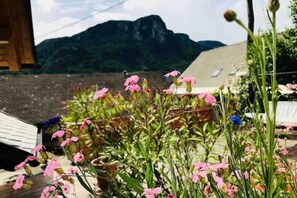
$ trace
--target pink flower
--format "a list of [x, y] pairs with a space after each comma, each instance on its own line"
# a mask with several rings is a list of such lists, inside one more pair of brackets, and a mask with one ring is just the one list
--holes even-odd
[[280, 152], [285, 156], [287, 156], [289, 153], [287, 149], [285, 149]]
[[61, 130], [59, 130], [54, 133], [52, 135], [51, 139], [59, 137], [62, 137], [65, 133], [65, 131]]
[[102, 88], [100, 91], [96, 91], [93, 97], [94, 101], [95, 100], [99, 98], [103, 98], [106, 94], [108, 92], [108, 88], [104, 88], [106, 87]]
[[196, 83], [196, 78], [194, 77], [184, 77], [180, 79], [179, 82], [186, 82], [184, 83], [188, 84]]
[[49, 187], [48, 186], [44, 188], [41, 194], [40, 198], [48, 198], [50, 194]]
[[249, 178], [249, 173], [248, 172], [244, 172], [243, 175], [241, 170], [236, 170], [234, 171], [237, 178], [241, 180], [242, 178], [243, 180], [243, 176], [246, 180], [247, 179]]
[[76, 163], [82, 161], [84, 159], [84, 155], [82, 153], [78, 152], [78, 154], [77, 152], [73, 158], [74, 162]]
[[83, 118], [83, 122], [88, 125], [90, 125], [92, 123], [90, 119], [89, 118], [85, 118], [84, 120]]
[[23, 184], [25, 176], [22, 174], [21, 174], [17, 176], [15, 184], [13, 186], [14, 191], [15, 190], [19, 189], [23, 186], [24, 182]]
[[210, 194], [210, 185], [209, 184], [205, 187], [204, 191], [204, 195], [207, 196]]
[[32, 152], [30, 153], [35, 154], [35, 153], [40, 151], [46, 148], [42, 145], [38, 145], [30, 151]]
[[50, 161], [47, 166], [45, 170], [44, 171], [44, 176], [49, 176], [53, 173], [55, 169], [59, 168], [60, 166], [59, 162], [55, 159], [54, 159]]
[[125, 86], [132, 85], [136, 84], [139, 80], [139, 77], [137, 75], [133, 75], [131, 76], [125, 80], [124, 85]]
[[162, 91], [165, 92], [167, 94], [172, 94], [174, 90], [172, 89], [166, 89]]
[[68, 169], [69, 174], [74, 175], [77, 173], [78, 173], [78, 169], [77, 169], [72, 166]]
[[152, 189], [148, 188], [144, 189], [144, 193], [141, 195], [145, 195], [146, 197], [147, 198], [155, 198], [155, 195], [161, 194], [162, 190], [160, 187], [156, 187], [158, 188]]
[[128, 90], [131, 92], [139, 92], [141, 90], [140, 86], [136, 84], [131, 84], [133, 85], [129, 85], [125, 88], [126, 92]]
[[218, 176], [214, 173], [213, 172], [213, 177], [218, 187], [218, 188], [222, 188], [224, 185], [224, 183], [223, 178], [222, 178]]
[[38, 158], [34, 156], [28, 156], [25, 161], [25, 162], [28, 161], [38, 161]]
[[170, 193], [170, 194], [167, 195], [167, 198], [174, 198], [174, 195]]
[[231, 198], [235, 197], [234, 196], [234, 193], [238, 191], [235, 189], [228, 188], [226, 191], [227, 195]]
[[193, 173], [192, 180], [194, 183], [197, 183], [199, 179], [198, 175], [194, 174]]
[[207, 171], [203, 170], [205, 171], [201, 171], [198, 173], [198, 177], [199, 176], [207, 180], [208, 179], [207, 176]]
[[14, 167], [15, 171], [19, 170], [21, 168], [26, 167], [27, 164], [26, 161], [24, 161]]
[[158, 188], [153, 189], [153, 193], [158, 195], [159, 194], [163, 193], [162, 192], [162, 191], [161, 187], [156, 187]]
[[68, 138], [62, 142], [60, 146], [63, 147], [67, 144], [68, 145], [72, 143], [73, 142], [79, 141], [77, 140], [80, 138], [73, 136], [75, 137]]
[[70, 190], [70, 185], [67, 183], [62, 186], [61, 187], [62, 190], [64, 194], [69, 194]]
[[171, 77], [169, 76], [174, 77], [175, 77], [179, 75], [181, 73], [179, 71], [175, 70], [173, 71], [168, 73], [163, 76], [167, 77]]
[[84, 125], [80, 125], [80, 129], [82, 132], [85, 128], [85, 126]]
[[[48, 186], [44, 188], [41, 194], [41, 197], [39, 198], [48, 198], [52, 192], [54, 192], [56, 190], [55, 186]], [[58, 193], [56, 193], [52, 196], [55, 198], [58, 197]]]
[[216, 99], [212, 94], [208, 93], [201, 93], [199, 96], [199, 98], [204, 98], [204, 100], [206, 103], [210, 103], [211, 104], [216, 102]]
[[225, 163], [219, 163], [221, 164], [210, 165], [208, 168], [211, 170], [215, 171], [215, 172], [219, 170], [220, 169], [224, 170], [228, 168], [229, 164]]
[[276, 175], [278, 175], [278, 174], [287, 172], [286, 168], [278, 168], [275, 172]]
[[290, 132], [289, 131], [293, 130], [293, 126], [285, 126], [287, 127], [283, 130], [286, 132]]
[[286, 87], [290, 90], [294, 89], [295, 87], [293, 84], [289, 83], [285, 85], [287, 86]]

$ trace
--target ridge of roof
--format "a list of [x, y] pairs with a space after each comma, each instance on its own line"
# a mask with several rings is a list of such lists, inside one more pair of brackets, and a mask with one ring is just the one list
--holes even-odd
[[[219, 50], [223, 50], [224, 48], [228, 48], [241, 45], [246, 44], [246, 41], [242, 41], [242, 42], [235, 43], [230, 45], [227, 45], [212, 49], [205, 51], [204, 51], [200, 54], [203, 54]], [[198, 58], [200, 56], [199, 54]]]

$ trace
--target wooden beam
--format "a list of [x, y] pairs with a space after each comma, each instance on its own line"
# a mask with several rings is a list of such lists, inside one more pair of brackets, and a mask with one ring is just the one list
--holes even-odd
[[16, 46], [14, 41], [10, 42], [9, 42], [8, 46], [7, 50], [8, 49], [7, 57], [8, 61], [9, 69], [11, 71], [19, 71], [20, 67], [19, 54], [17, 48], [17, 46]]

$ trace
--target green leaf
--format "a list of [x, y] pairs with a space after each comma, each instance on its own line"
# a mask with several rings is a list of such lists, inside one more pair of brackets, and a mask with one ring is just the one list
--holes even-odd
[[138, 140], [137, 141], [137, 145], [138, 145], [140, 150], [142, 154], [145, 158], [146, 160], [148, 157], [148, 153], [147, 153], [145, 148], [142, 143]]
[[92, 189], [88, 186], [78, 173], [76, 173], [76, 176], [81, 185], [89, 192], [93, 195], [94, 195], [94, 193]]
[[144, 190], [144, 189], [141, 184], [138, 180], [130, 177], [124, 174], [120, 173], [118, 173], [119, 175], [123, 180], [125, 182], [135, 190], [135, 192], [139, 193], [137, 194], [142, 194]]
[[172, 160], [172, 158], [170, 149], [169, 147], [167, 153], [168, 157], [168, 161], [170, 168], [171, 175], [172, 181], [172, 190], [174, 195], [176, 196], [177, 194], [177, 178], [175, 173], [174, 164]]
[[145, 177], [148, 187], [150, 188], [154, 187], [153, 184], [153, 171], [152, 160], [150, 159], [149, 158], [146, 164], [146, 168]]
[[161, 121], [160, 123], [157, 127], [152, 136], [156, 136], [154, 135], [158, 134], [158, 132], [159, 132], [162, 125]]

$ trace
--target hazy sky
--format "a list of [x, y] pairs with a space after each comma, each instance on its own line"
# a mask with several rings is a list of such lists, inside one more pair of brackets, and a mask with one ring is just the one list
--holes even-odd
[[[218, 40], [226, 44], [230, 44], [242, 41], [246, 38], [245, 32], [234, 23], [229, 23], [224, 20], [222, 15], [225, 9], [232, 9], [236, 11], [239, 17], [245, 22], [247, 21], [246, 0], [129, 0], [123, 4], [108, 11], [98, 14], [98, 12], [122, 1], [123, 0], [31, 0], [32, 8], [34, 31], [36, 44], [46, 39], [64, 36], [69, 36], [85, 30], [89, 27], [110, 20], [134, 20], [141, 17], [153, 14], [159, 15], [166, 24], [168, 29], [172, 30], [177, 33], [185, 33], [189, 35], [191, 39], [196, 41], [203, 40]], [[268, 28], [268, 22], [266, 14], [266, 0], [254, 0], [255, 20], [255, 30]], [[291, 27], [290, 11], [288, 7], [290, 0], [280, 0], [281, 7], [277, 14], [278, 25], [277, 27], [278, 31], [282, 31], [287, 27]], [[44, 36], [40, 36], [60, 28], [77, 21], [89, 15], [95, 15], [84, 21], [51, 34]]]

